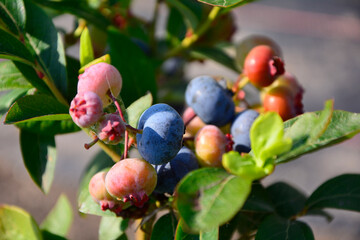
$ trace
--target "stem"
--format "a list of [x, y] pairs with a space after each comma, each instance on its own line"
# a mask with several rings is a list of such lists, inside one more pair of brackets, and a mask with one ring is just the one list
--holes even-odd
[[[117, 162], [121, 160], [121, 156], [118, 154], [113, 150], [107, 146], [107, 145], [100, 141], [97, 142], [97, 143], [102, 150], [115, 162]], [[85, 128], [81, 129], [86, 132], [89, 136], [92, 136], [91, 131], [89, 129]]]
[[128, 131], [125, 131], [125, 137], [124, 148], [123, 159], [126, 159], [128, 154]]
[[69, 104], [57, 87], [53, 81], [47, 76], [50, 76], [51, 75], [47, 73], [37, 61], [36, 62], [34, 67], [36, 72], [36, 70], [37, 70], [43, 74], [44, 76], [42, 79], [48, 87], [57, 100], [66, 106], [69, 106]]
[[212, 22], [216, 19], [220, 12], [221, 8], [219, 7], [213, 7], [207, 18], [203, 24], [199, 26], [196, 30], [191, 36], [185, 37], [179, 45], [168, 53], [165, 57], [165, 58], [169, 58], [188, 48], [193, 44], [208, 30], [211, 25]]

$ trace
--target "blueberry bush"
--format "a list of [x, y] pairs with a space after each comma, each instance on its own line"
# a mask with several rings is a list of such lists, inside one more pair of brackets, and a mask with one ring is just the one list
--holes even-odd
[[[360, 212], [360, 174], [345, 174], [329, 179], [308, 196], [283, 181], [265, 187], [261, 180], [272, 174], [277, 165], [294, 160], [305, 154], [345, 141], [360, 132], [360, 114], [333, 109], [333, 99], [325, 102], [323, 110], [304, 113], [302, 101], [304, 90], [299, 81], [290, 73], [286, 71], [280, 47], [272, 40], [264, 36], [250, 36], [242, 42], [233, 44], [231, 39], [235, 26], [231, 10], [253, 1], [249, 0], [205, 0], [198, 2], [187, 0], [156, 0], [153, 19], [145, 20], [130, 11], [131, 0], [0, 0], [0, 89], [3, 93], [0, 98], [0, 110], [5, 124], [11, 124], [20, 130], [20, 146], [25, 167], [36, 185], [47, 195], [51, 187], [56, 161], [55, 135], [85, 131], [89, 136], [89, 142], [84, 144], [83, 152], [97, 144], [101, 149], [84, 171], [78, 193], [78, 211], [83, 214], [97, 215], [102, 218], [99, 227], [99, 239], [127, 239], [127, 226], [140, 218], [136, 239], [181, 239], [226, 240], [239, 236], [243, 239], [293, 239], [315, 239], [311, 227], [299, 218], [309, 215], [317, 215], [329, 219], [327, 207]], [[0, 239], [66, 239], [71, 224], [73, 213], [66, 195], [61, 195], [56, 205], [43, 222], [39, 225], [30, 214], [18, 206], [0, 205]], [[211, 60], [239, 74], [237, 79], [206, 75], [187, 80], [184, 74], [184, 67], [188, 62]], [[75, 16], [74, 28], [69, 33], [55, 27], [51, 18], [67, 13]], [[169, 9], [165, 24], [166, 37], [157, 36], [160, 6]], [[70, 56], [67, 49], [75, 44], [80, 46], [79, 59]]]

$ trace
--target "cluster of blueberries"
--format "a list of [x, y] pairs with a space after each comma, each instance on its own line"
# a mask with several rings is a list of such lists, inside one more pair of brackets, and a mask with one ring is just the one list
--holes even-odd
[[[141, 208], [148, 200], [151, 192], [172, 194], [179, 181], [188, 173], [200, 167], [222, 167], [222, 155], [226, 152], [234, 150], [243, 153], [251, 152], [251, 145], [249, 133], [253, 123], [259, 115], [259, 111], [274, 111], [279, 113], [285, 120], [302, 113], [302, 99], [303, 89], [290, 74], [285, 73], [282, 61], [269, 46], [261, 45], [251, 50], [245, 60], [243, 75], [236, 83], [228, 84], [217, 80], [210, 76], [199, 76], [190, 81], [186, 90], [185, 99], [188, 106], [182, 117], [171, 106], [162, 103], [153, 105], [142, 113], [138, 122], [137, 129], [131, 128], [122, 117], [120, 107], [116, 113], [103, 113], [103, 106], [113, 102], [117, 104], [115, 96], [121, 91], [121, 76], [119, 90], [114, 91], [113, 87], [115, 80], [110, 78], [119, 78], [116, 73], [106, 74], [98, 64], [90, 67], [79, 77], [78, 94], [73, 101], [70, 108], [70, 113], [76, 123], [82, 127], [90, 127], [97, 135], [97, 139], [109, 144], [117, 144], [125, 138], [125, 146], [127, 146], [127, 136], [124, 132], [129, 131], [136, 135], [136, 145], [141, 158], [127, 158], [127, 148], [123, 159], [115, 164], [109, 171], [97, 173], [91, 180], [89, 186], [89, 191], [94, 200], [100, 204], [103, 210], [109, 209], [118, 214], [124, 209], [132, 205]], [[245, 100], [240, 86], [245, 81], [251, 83], [261, 91], [262, 109], [239, 108], [238, 103]], [[87, 87], [86, 91], [81, 90], [84, 82], [88, 85], [97, 84], [102, 84], [102, 93], [95, 92]], [[114, 71], [110, 66], [102, 65]]]

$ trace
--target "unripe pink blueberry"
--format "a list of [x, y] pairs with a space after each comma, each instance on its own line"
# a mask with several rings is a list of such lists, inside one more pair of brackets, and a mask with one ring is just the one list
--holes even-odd
[[[186, 126], [186, 132], [193, 136], [195, 136], [198, 131], [203, 127], [206, 125], [198, 116], [195, 116]], [[183, 118], [184, 122], [186, 122], [195, 114], [192, 108], [191, 107], [187, 107], [183, 114]]]
[[227, 144], [227, 139], [220, 129], [213, 125], [206, 125], [205, 127], [201, 128], [195, 137], [195, 150], [196, 156], [200, 165], [206, 167], [222, 167], [222, 155], [225, 153]]
[[72, 101], [70, 107], [69, 112], [73, 120], [78, 126], [83, 127], [89, 127], [94, 124], [99, 120], [103, 113], [103, 106], [101, 100], [97, 94], [88, 90], [87, 92], [82, 92], [77, 94]]
[[157, 175], [155, 170], [151, 164], [146, 161], [142, 159], [134, 158], [127, 158], [116, 163], [109, 171], [106, 176], [105, 181], [105, 185], [108, 192], [114, 197], [125, 202], [129, 201], [134, 205], [138, 207], [142, 207], [148, 200], [148, 196], [152, 193], [156, 186], [157, 180]]
[[86, 69], [84, 73], [79, 75], [79, 79], [77, 89], [78, 93], [83, 92], [90, 91], [94, 92], [99, 95], [99, 96], [102, 101], [104, 107], [108, 106], [113, 100], [107, 95], [110, 93], [115, 97], [119, 95], [122, 85], [122, 78], [118, 70], [113, 66], [109, 64], [105, 63], [99, 63], [94, 65], [93, 65]]
[[120, 118], [119, 114], [112, 113], [110, 114], [106, 114], [102, 120], [101, 120], [97, 126], [97, 135], [100, 140], [108, 144], [112, 144], [115, 145], [119, 143], [124, 137], [125, 131], [125, 125], [121, 118]]
[[106, 173], [105, 171], [101, 171], [94, 175], [91, 179], [89, 185], [89, 192], [93, 199], [95, 201], [100, 204], [102, 210], [104, 211], [108, 209], [114, 211], [115, 213], [119, 213], [122, 209], [123, 202], [118, 201], [108, 193], [105, 187], [105, 179]]

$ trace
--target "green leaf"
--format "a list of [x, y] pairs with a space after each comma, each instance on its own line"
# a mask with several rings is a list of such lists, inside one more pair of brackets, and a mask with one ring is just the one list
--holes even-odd
[[88, 214], [92, 214], [102, 216], [110, 216], [114, 217], [116, 214], [108, 210], [104, 211], [101, 210], [100, 205], [95, 202], [92, 198], [89, 192], [88, 187], [89, 183], [91, 179], [96, 173], [101, 171], [112, 166], [114, 163], [107, 154], [101, 151], [94, 157], [86, 168], [83, 174], [78, 190], [78, 208], [80, 212]]
[[245, 155], [240, 155], [240, 153], [236, 151], [231, 151], [224, 154], [223, 155], [222, 160], [222, 164], [225, 169], [230, 173], [250, 180], [254, 180], [259, 179], [267, 175], [267, 174], [262, 167], [258, 167], [255, 162], [252, 156], [247, 154]]
[[283, 122], [280, 116], [276, 113], [272, 112], [268, 112], [259, 116], [254, 122], [250, 130], [250, 137], [253, 155], [257, 166], [263, 167], [268, 160], [271, 165], [274, 158], [281, 153], [289, 151], [292, 145], [292, 140], [288, 137], [284, 137], [284, 133]]
[[37, 56], [37, 60], [45, 72], [45, 74], [57, 87], [64, 96], [67, 96], [67, 88], [68, 84], [67, 80], [66, 65], [65, 53], [61, 37], [57, 31], [50, 17], [39, 7], [27, 0], [25, 3], [27, 17], [26, 28], [26, 36], [30, 44]]
[[54, 175], [56, 160], [57, 159], [56, 152], [55, 140], [54, 136], [48, 136], [31, 133], [22, 129], [20, 132], [20, 142], [22, 155], [25, 166], [31, 177], [38, 187], [46, 194], [49, 192], [53, 179]]
[[39, 91], [46, 94], [51, 95], [51, 92], [48, 87], [42, 79], [40, 79], [33, 67], [30, 66], [21, 62], [13, 61], [13, 62], [16, 67], [22, 74], [29, 83]]
[[60, 0], [56, 1], [50, 0], [33, 0], [33, 1], [46, 7], [54, 9], [57, 11], [66, 12], [77, 16], [86, 20], [86, 21], [91, 23], [95, 25], [101, 29], [105, 29], [110, 25], [110, 21], [103, 15], [97, 10], [90, 8], [87, 1], [79, 0], [73, 1], [75, 0]]
[[103, 56], [96, 59], [95, 59], [84, 66], [80, 68], [79, 73], [80, 74], [84, 72], [86, 68], [87, 68], [98, 63], [104, 62], [110, 64], [111, 64], [111, 59], [109, 54], [107, 54]]
[[286, 183], [282, 182], [278, 182], [271, 185], [267, 188], [267, 192], [275, 206], [277, 214], [285, 218], [289, 218], [296, 215], [302, 211], [305, 205], [306, 199], [306, 195], [301, 192], [297, 189]]
[[0, 3], [0, 13], [1, 19], [5, 24], [9, 30], [13, 33], [17, 35], [23, 31], [25, 27], [26, 17], [25, 9], [24, 4], [22, 0], [1, 0]]
[[237, 7], [248, 3], [253, 1], [255, 0], [197, 0], [203, 3], [209, 4], [214, 6], [225, 7]]
[[177, 225], [177, 221], [173, 213], [169, 213], [165, 215], [158, 219], [153, 228], [151, 236], [151, 240], [163, 240], [174, 239]]
[[43, 135], [47, 135], [54, 136], [54, 135], [70, 133], [77, 132], [81, 130], [73, 121], [72, 119], [66, 119], [68, 120], [53, 121], [49, 120], [35, 121], [29, 121], [19, 122], [14, 125], [19, 128], [25, 130], [29, 132], [36, 133]]
[[157, 90], [155, 75], [155, 70], [150, 60], [138, 46], [128, 37], [122, 34], [114, 28], [110, 28], [108, 32], [109, 35], [108, 40], [110, 47], [110, 53], [112, 64], [118, 69], [122, 76], [123, 82], [123, 87], [121, 93], [122, 98], [124, 101], [125, 105], [127, 105], [144, 95], [149, 91], [152, 93], [152, 96], [157, 96], [156, 92]]
[[192, 49], [190, 53], [192, 57], [205, 60], [210, 59], [234, 71], [238, 73], [239, 71], [235, 63], [235, 60], [226, 53], [226, 52], [219, 48], [215, 47], [198, 47], [193, 49]]
[[15, 101], [26, 94], [28, 90], [29, 89], [15, 89], [13, 90], [8, 92], [8, 93], [1, 95], [0, 100], [0, 119], [4, 113], [5, 114], [13, 103]]
[[192, 234], [188, 233], [185, 229], [189, 228], [185, 225], [185, 224], [183, 219], [180, 219], [176, 228], [175, 236], [175, 240], [200, 240], [199, 235]]
[[42, 231], [45, 231], [58, 236], [65, 237], [68, 233], [72, 223], [73, 219], [73, 213], [72, 209], [71, 204], [66, 195], [62, 194], [59, 198], [56, 204], [51, 211], [47, 216], [40, 226]]
[[47, 95], [40, 94], [38, 95], [28, 95], [23, 97], [19, 99], [12, 105], [7, 114], [4, 123], [6, 124], [10, 124], [27, 121], [57, 120], [63, 120], [72, 119], [68, 112], [68, 107], [60, 103], [52, 97]]
[[36, 222], [30, 214], [22, 209], [15, 206], [3, 205], [0, 208], [0, 235], [2, 240], [26, 239], [27, 240], [41, 240], [42, 238], [39, 228]]
[[137, 128], [138, 121], [142, 113], [152, 105], [153, 99], [151, 93], [149, 93], [144, 96], [140, 98], [131, 104], [126, 110], [128, 123], [133, 127]]
[[314, 191], [306, 202], [306, 208], [310, 210], [312, 209], [331, 208], [342, 209], [347, 210], [356, 211], [360, 212], [360, 184], [359, 186], [360, 178], [360, 174], [345, 174], [336, 177], [329, 180], [324, 183]]
[[[315, 150], [321, 146], [316, 144], [321, 136], [326, 132], [331, 123], [333, 114], [333, 101], [330, 100], [325, 103], [325, 109], [317, 113], [306, 113], [296, 118], [285, 124], [285, 137], [291, 138], [293, 143], [292, 147], [290, 151], [286, 152], [278, 157], [275, 162], [278, 164], [284, 162], [289, 161], [304, 154]], [[328, 130], [336, 128], [340, 127], [332, 125], [332, 128]], [[345, 131], [350, 129], [345, 125], [341, 126], [347, 129]], [[333, 138], [332, 133], [327, 137]]]
[[[351, 138], [360, 132], [360, 114], [343, 111], [339, 110], [335, 110], [333, 113], [330, 124], [322, 135], [314, 141], [306, 145], [302, 150], [297, 152], [291, 156], [286, 155], [284, 156], [280, 156], [275, 162], [280, 163], [287, 161], [304, 154], [339, 143]], [[285, 130], [291, 129], [295, 122], [300, 121], [302, 115], [293, 120], [285, 122]]]
[[219, 238], [219, 228], [215, 228], [205, 232], [201, 231], [200, 234], [200, 240], [218, 240]]
[[296, 240], [314, 240], [314, 236], [311, 229], [307, 224], [300, 221], [295, 221], [284, 219], [280, 217], [275, 215], [271, 215], [264, 220], [261, 224], [259, 228], [255, 237], [255, 240]]
[[0, 58], [8, 59], [16, 61], [18, 61], [31, 65], [35, 64], [34, 63], [34, 59], [30, 52], [29, 51], [22, 42], [15, 37], [11, 34], [7, 32], [0, 28]]
[[0, 62], [0, 90], [6, 90], [20, 88], [26, 88], [28, 89], [32, 87], [31, 84], [29, 84], [21, 73], [16, 67], [12, 61], [2, 61], [4, 62]]
[[80, 54], [79, 52], [80, 59], [80, 63], [81, 67], [82, 67], [94, 60], [94, 55], [91, 40], [88, 28], [86, 27], [85, 27], [80, 37]]
[[251, 181], [237, 176], [231, 175], [222, 169], [214, 168], [203, 168], [194, 171], [187, 175], [179, 184], [176, 189], [175, 200], [175, 205], [186, 224], [194, 231], [206, 231], [215, 228], [231, 219], [243, 205], [251, 189]]
[[241, 211], [252, 212], [263, 212], [265, 213], [270, 212], [274, 212], [275, 210], [274, 204], [271, 199], [269, 194], [266, 190], [261, 184], [260, 182], [253, 182], [252, 185], [250, 194], [241, 210]]
[[173, 7], [179, 11], [183, 17], [185, 23], [188, 28], [195, 30], [198, 25], [199, 22], [197, 17], [193, 11], [180, 1], [174, 0], [166, 0], [166, 1], [169, 5]]
[[69, 56], [66, 56], [67, 68], [68, 89], [67, 91], [68, 93], [67, 97], [68, 101], [70, 103], [77, 93], [77, 89], [78, 77], [79, 73], [78, 72], [80, 68], [80, 64], [79, 60], [76, 59]]
[[127, 229], [128, 225], [128, 220], [126, 220], [120, 217], [102, 217], [100, 222], [99, 231], [99, 240], [117, 240], [123, 236], [125, 235], [125, 230]]

